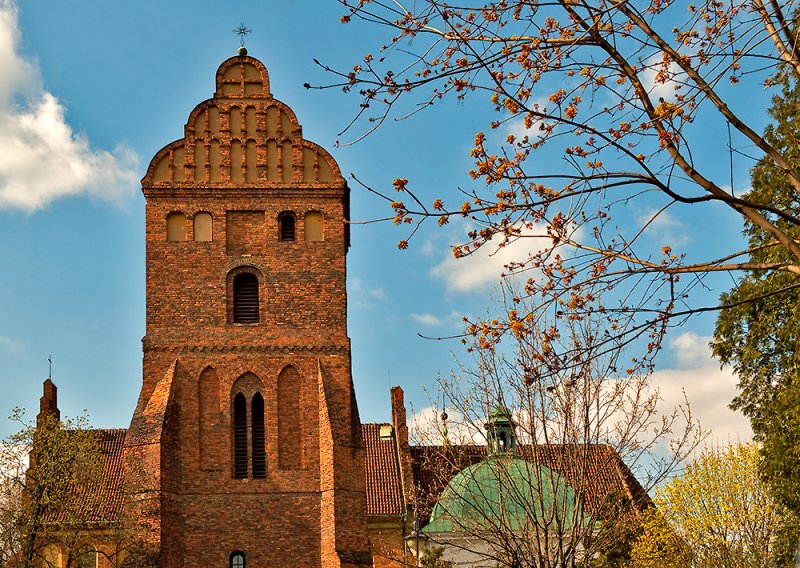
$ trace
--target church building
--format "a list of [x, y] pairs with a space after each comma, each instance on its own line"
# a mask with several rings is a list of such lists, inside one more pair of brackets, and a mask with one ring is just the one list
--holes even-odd
[[[213, 97], [198, 104], [189, 114], [182, 137], [161, 149], [153, 158], [141, 183], [146, 202], [146, 334], [143, 340], [142, 389], [128, 429], [101, 431], [106, 477], [94, 495], [78, 496], [103, 513], [85, 533], [93, 568], [120, 566], [103, 530], [124, 518], [134, 518], [142, 539], [152, 547], [162, 568], [260, 568], [286, 566], [305, 568], [399, 567], [412, 564], [404, 539], [411, 533], [417, 493], [432, 482], [424, 459], [433, 449], [410, 447], [402, 389], [391, 389], [391, 420], [385, 424], [361, 424], [354, 391], [347, 323], [346, 257], [349, 246], [349, 190], [335, 161], [327, 151], [306, 138], [292, 109], [273, 97], [265, 65], [242, 50], [219, 66]], [[644, 492], [616, 455], [596, 466], [597, 495], [617, 491], [638, 499]], [[57, 413], [56, 388], [48, 381], [42, 401], [42, 413]]]

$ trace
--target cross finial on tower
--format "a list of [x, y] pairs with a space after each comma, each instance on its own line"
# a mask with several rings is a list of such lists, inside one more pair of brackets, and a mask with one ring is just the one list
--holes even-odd
[[244, 22], [241, 22], [238, 27], [231, 31], [235, 34], [240, 36], [240, 47], [244, 47], [245, 43], [245, 39], [246, 35], [251, 34], [253, 30], [247, 27]]
[[52, 355], [49, 355], [48, 358], [49, 367], [48, 374], [48, 378], [52, 379]]

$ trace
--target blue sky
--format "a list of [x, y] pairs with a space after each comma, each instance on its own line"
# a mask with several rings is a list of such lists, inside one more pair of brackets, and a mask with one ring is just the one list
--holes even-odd
[[[336, 1], [120, 2], [36, 0], [18, 4], [0, 0], [0, 148], [0, 260], [0, 416], [19, 404], [34, 414], [51, 353], [62, 413], [74, 416], [86, 408], [95, 426], [127, 426], [141, 383], [141, 338], [144, 332], [144, 203], [138, 183], [155, 151], [180, 136], [190, 109], [212, 94], [217, 66], [236, 51], [239, 39], [230, 32], [243, 20], [253, 31], [246, 41], [250, 53], [268, 66], [273, 94], [294, 108], [308, 138], [330, 150], [346, 175], [352, 173], [377, 188], [388, 188], [394, 177], [408, 177], [427, 199], [472, 183], [467, 176], [472, 138], [488, 121], [481, 101], [451, 102], [402, 122], [393, 122], [357, 145], [334, 147], [360, 101], [337, 90], [305, 90], [302, 84], [330, 82], [313, 58], [346, 70], [384, 41], [368, 28], [340, 25], [341, 8]], [[405, 235], [389, 223], [354, 225], [348, 262], [349, 318], [354, 377], [363, 422], [389, 420], [388, 389], [401, 384], [417, 411], [430, 404], [424, 389], [431, 387], [438, 373], [450, 373], [459, 343], [424, 340], [416, 334], [448, 335], [459, 331], [461, 315], [483, 312], [494, 291], [505, 257], [481, 254], [459, 263], [450, 258], [450, 247], [458, 238], [458, 227], [422, 232], [407, 251], [398, 251], [395, 244]], [[735, 377], [710, 359], [706, 344], [713, 327], [713, 317], [695, 319], [669, 337], [655, 378], [667, 406], [679, 403], [683, 388], [715, 441], [750, 437], [747, 421], [724, 408], [734, 394]], [[658, 230], [690, 251], [739, 240], [740, 221], [730, 214], [700, 219], [664, 217]], [[353, 220], [364, 221], [390, 214], [383, 203], [351, 182]], [[14, 426], [0, 421], [0, 434], [8, 434]], [[740, 168], [738, 183], [747, 183], [747, 168]]]

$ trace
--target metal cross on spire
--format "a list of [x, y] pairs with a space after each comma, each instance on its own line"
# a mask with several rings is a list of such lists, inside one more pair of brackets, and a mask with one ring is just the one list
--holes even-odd
[[49, 355], [48, 358], [49, 365], [48, 378], [51, 379], [52, 379], [52, 355]]
[[240, 47], [244, 47], [245, 43], [245, 39], [246, 35], [251, 34], [253, 30], [247, 27], [244, 22], [241, 22], [239, 26], [231, 32], [240, 36]]

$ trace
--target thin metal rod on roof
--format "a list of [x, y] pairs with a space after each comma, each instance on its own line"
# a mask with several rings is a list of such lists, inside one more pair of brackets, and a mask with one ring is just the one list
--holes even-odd
[[52, 355], [49, 355], [48, 358], [49, 365], [48, 374], [48, 379], [52, 379]]

